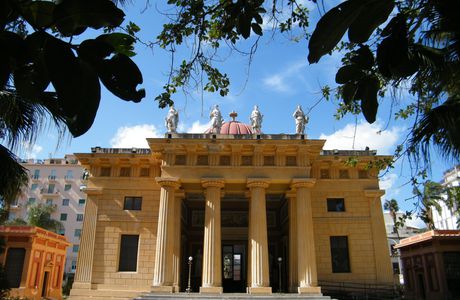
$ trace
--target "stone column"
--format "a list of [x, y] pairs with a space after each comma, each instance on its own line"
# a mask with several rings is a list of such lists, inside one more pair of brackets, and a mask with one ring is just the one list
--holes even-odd
[[269, 281], [269, 267], [268, 246], [267, 231], [266, 208], [266, 202], [265, 191], [269, 184], [267, 179], [255, 179], [248, 179], [247, 186], [250, 190], [249, 211], [249, 230], [248, 234], [249, 250], [248, 249], [249, 256], [248, 275], [249, 293], [254, 294], [271, 294], [272, 290]]
[[154, 274], [152, 290], [154, 292], [173, 292], [174, 276], [173, 260], [174, 246], [174, 236], [175, 232], [174, 227], [175, 223], [174, 219], [175, 209], [175, 190], [180, 186], [178, 178], [167, 178], [157, 177], [156, 180], [161, 187], [160, 198], [157, 233], [156, 250], [155, 257]]
[[322, 291], [318, 286], [317, 277], [316, 256], [315, 251], [314, 236], [312, 210], [311, 199], [311, 189], [315, 183], [315, 179], [309, 178], [305, 178], [303, 179], [293, 179], [291, 186], [296, 192], [297, 243], [297, 247], [298, 289], [298, 294], [318, 294]]
[[291, 191], [286, 194], [286, 196], [289, 200], [289, 253], [289, 292], [298, 292], [298, 279], [297, 256], [297, 205], [296, 192]]
[[203, 257], [202, 285], [200, 288], [200, 293], [222, 293], [223, 289], [222, 287], [221, 234], [221, 190], [224, 186], [224, 181], [220, 179], [202, 179], [202, 185], [206, 190], [205, 218], [204, 231]]
[[83, 224], [80, 245], [80, 250], [78, 253], [77, 266], [75, 280], [72, 289], [91, 289], [92, 268], [93, 266], [94, 249], [96, 234], [98, 201], [104, 190], [100, 188], [87, 188], [85, 191], [87, 195], [86, 206], [85, 204], [84, 220]]
[[181, 217], [182, 201], [185, 195], [183, 191], [175, 193], [174, 218], [174, 238], [173, 261], [173, 273], [174, 279], [173, 284], [174, 288], [174, 292], [180, 292], [180, 281], [181, 259]]
[[393, 275], [391, 261], [388, 251], [388, 243], [380, 197], [384, 195], [384, 190], [364, 190], [364, 196], [368, 198], [369, 203], [371, 230], [374, 250], [376, 283], [387, 284], [393, 284]]

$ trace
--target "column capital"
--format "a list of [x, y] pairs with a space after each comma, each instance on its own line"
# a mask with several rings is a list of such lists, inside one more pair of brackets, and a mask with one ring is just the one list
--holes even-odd
[[380, 190], [376, 189], [377, 190], [369, 189], [368, 190], [364, 190], [364, 193], [365, 197], [380, 197], [384, 195], [385, 193], [385, 191], [384, 190]]
[[156, 177], [155, 179], [158, 184], [162, 187], [164, 188], [169, 187], [171, 187], [175, 189], [179, 188], [180, 186], [179, 178], [175, 177]]
[[225, 181], [221, 178], [202, 178], [201, 181], [202, 186], [205, 188], [212, 187], [223, 188], [225, 185]]
[[264, 188], [264, 189], [268, 188], [270, 181], [268, 178], [248, 178], [247, 181], [247, 187], [249, 188], [253, 188], [257, 187]]
[[98, 187], [96, 188], [87, 188], [83, 191], [88, 195], [102, 195], [103, 193], [103, 188]]
[[315, 185], [316, 181], [316, 179], [314, 178], [293, 178], [291, 181], [291, 187], [292, 189], [303, 188], [311, 188]]

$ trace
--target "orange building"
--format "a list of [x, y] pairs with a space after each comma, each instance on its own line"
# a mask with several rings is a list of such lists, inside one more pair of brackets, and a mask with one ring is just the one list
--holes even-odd
[[66, 255], [66, 250], [69, 245], [65, 237], [38, 227], [32, 226], [0, 226], [0, 236], [6, 241], [6, 249], [0, 256], [0, 262], [4, 266], [11, 291], [11, 296], [19, 296], [26, 297], [30, 299], [39, 299], [46, 297], [57, 299], [62, 299], [62, 283], [64, 271]]

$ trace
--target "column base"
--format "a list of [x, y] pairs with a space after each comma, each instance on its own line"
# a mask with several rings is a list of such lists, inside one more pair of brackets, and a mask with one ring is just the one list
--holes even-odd
[[248, 293], [251, 294], [272, 294], [272, 287], [248, 287]]
[[174, 287], [172, 286], [152, 286], [151, 290], [153, 294], [154, 293], [173, 293], [174, 291]]
[[301, 294], [321, 294], [321, 287], [315, 287], [311, 286], [309, 287], [298, 287], [298, 293]]
[[222, 294], [223, 292], [223, 288], [221, 287], [200, 287], [200, 293], [207, 294]]

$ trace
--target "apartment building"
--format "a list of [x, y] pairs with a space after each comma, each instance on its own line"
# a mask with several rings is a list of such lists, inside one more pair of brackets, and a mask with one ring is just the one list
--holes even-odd
[[[434, 224], [436, 229], [447, 230], [452, 230], [457, 229], [458, 224], [459, 220], [459, 215], [455, 213], [460, 209], [458, 208], [454, 202], [452, 207], [448, 207], [448, 206], [444, 201], [440, 201], [439, 203], [441, 207], [441, 214], [435, 209], [433, 209], [433, 218]], [[448, 187], [456, 187], [460, 186], [460, 165], [458, 165], [444, 172], [443, 177], [441, 184]], [[447, 198], [447, 195], [442, 196]]]
[[65, 236], [71, 244], [67, 251], [67, 256], [65, 270], [66, 275], [73, 276], [76, 270], [77, 258], [80, 243], [80, 239], [86, 200], [86, 196], [83, 190], [85, 186], [84, 174], [85, 170], [78, 162], [75, 156], [71, 155], [67, 155], [63, 158], [52, 158], [43, 160], [31, 159], [22, 161], [22, 165], [29, 170], [30, 178], [29, 182], [13, 205], [11, 206], [9, 218], [11, 220], [17, 218], [27, 219], [28, 204], [41, 203], [55, 205], [57, 209], [51, 217], [62, 222], [64, 229], [60, 234]]

